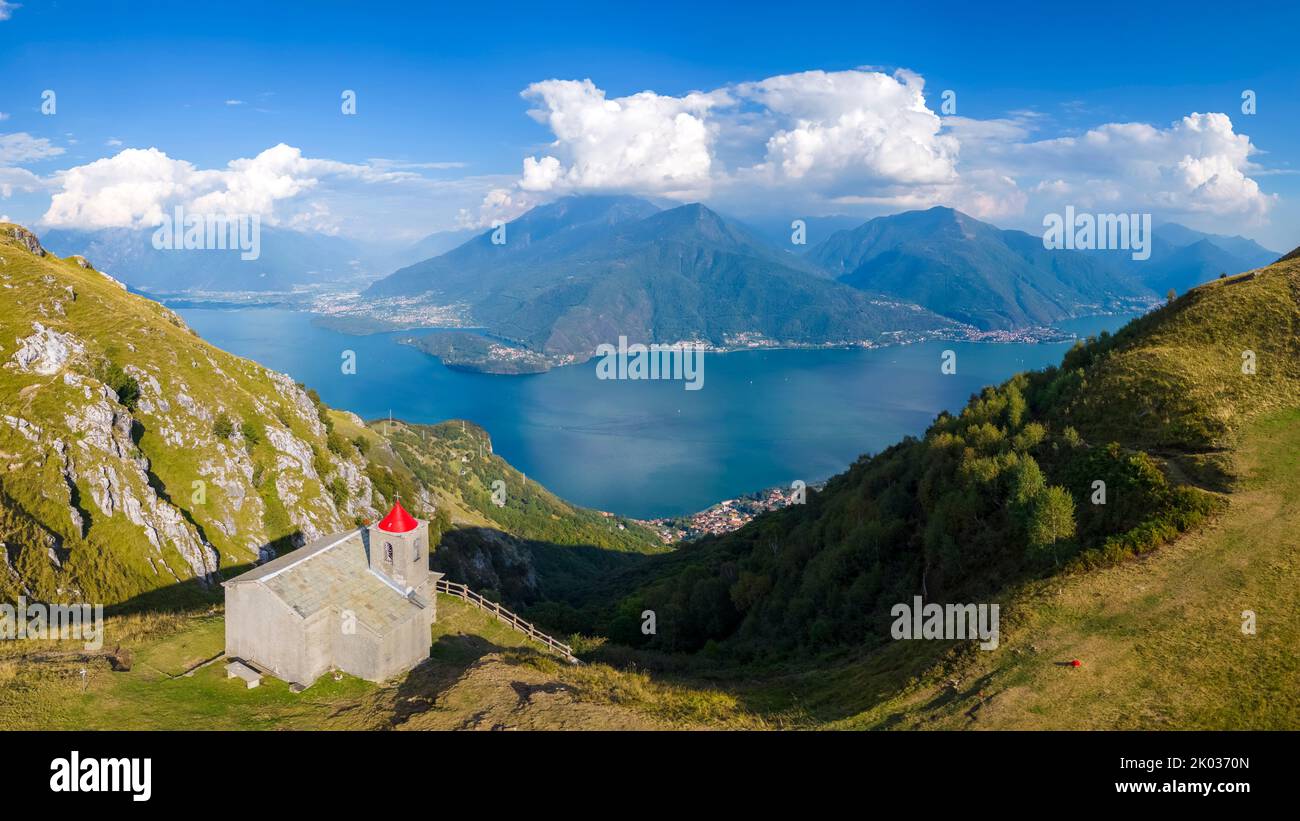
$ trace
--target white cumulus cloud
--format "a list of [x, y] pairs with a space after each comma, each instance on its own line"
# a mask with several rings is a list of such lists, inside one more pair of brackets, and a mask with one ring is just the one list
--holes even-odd
[[25, 169], [18, 168], [0, 167], [0, 199], [9, 199], [16, 190], [31, 192], [37, 191], [45, 187], [39, 177]]
[[555, 136], [546, 154], [524, 158], [522, 173], [511, 190], [492, 191], [475, 218], [482, 225], [495, 218], [510, 218], [521, 205], [556, 194], [610, 191], [662, 196], [683, 201], [711, 198], [750, 203], [756, 194], [785, 202], [841, 202], [930, 205], [957, 183], [958, 140], [942, 133], [942, 120], [926, 106], [923, 78], [909, 71], [852, 70], [835, 72], [809, 71], [676, 96], [647, 91], [612, 99], [590, 80], [548, 80], [530, 85], [521, 95], [535, 104], [528, 113]]
[[1247, 135], [1236, 132], [1230, 117], [1222, 113], [1192, 113], [1163, 128], [1144, 123], [1108, 123], [1093, 128], [1080, 135], [1037, 140], [999, 140], [973, 134], [959, 123], [954, 132], [963, 140], [964, 156], [974, 164], [995, 169], [1022, 180], [1048, 209], [1066, 203], [1087, 208], [1150, 209], [1167, 216], [1197, 214], [1257, 220], [1268, 214], [1277, 196], [1264, 193], [1252, 175], [1259, 171], [1251, 158], [1259, 152]]
[[891, 75], [869, 71], [811, 72], [777, 76], [736, 87], [736, 95], [757, 101], [780, 125], [766, 141], [766, 160], [753, 168], [777, 180], [795, 181], [821, 189], [847, 191], [891, 185], [930, 185], [954, 182], [959, 144], [955, 138], [941, 135], [942, 120], [926, 106], [922, 77], [904, 70]]
[[[187, 161], [172, 158], [156, 148], [123, 150], [115, 155], [57, 173], [54, 178], [59, 188], [42, 220], [50, 226], [90, 228], [155, 226], [175, 205], [200, 213], [225, 214], [256, 214], [272, 225], [281, 223], [303, 229], [332, 230], [337, 227], [327, 207], [299, 199], [326, 179], [368, 182], [392, 182], [412, 178], [411, 173], [305, 157], [298, 148], [279, 143], [254, 157], [233, 160], [223, 169], [202, 170]], [[279, 206], [287, 206], [281, 214]]]
[[705, 120], [710, 109], [720, 101], [716, 96], [694, 93], [677, 98], [646, 91], [620, 98], [609, 98], [589, 80], [549, 80], [532, 84], [522, 94], [536, 106], [528, 113], [549, 127], [556, 139], [550, 147], [555, 154], [526, 157], [519, 188], [529, 192], [627, 190], [683, 197], [699, 195], [707, 191], [712, 169], [711, 134]]

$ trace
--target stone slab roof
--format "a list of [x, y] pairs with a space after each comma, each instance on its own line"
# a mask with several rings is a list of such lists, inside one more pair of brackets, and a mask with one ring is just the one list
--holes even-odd
[[364, 529], [326, 536], [304, 547], [281, 556], [228, 581], [224, 584], [259, 583], [269, 589], [305, 620], [328, 607], [351, 611], [362, 624], [382, 634], [391, 626], [405, 622], [423, 608], [369, 568]]

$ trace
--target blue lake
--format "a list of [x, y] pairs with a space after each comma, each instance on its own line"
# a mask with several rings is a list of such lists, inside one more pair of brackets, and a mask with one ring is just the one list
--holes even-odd
[[[838, 474], [862, 453], [876, 452], [908, 435], [920, 435], [940, 410], [961, 408], [972, 393], [1021, 371], [1058, 363], [1068, 344], [1010, 344], [933, 342], [874, 350], [753, 351], [705, 355], [703, 389], [688, 392], [680, 381], [613, 381], [597, 379], [595, 361], [526, 377], [466, 373], [445, 368], [437, 359], [394, 340], [411, 332], [354, 337], [312, 325], [310, 314], [275, 308], [178, 308], [180, 315], [210, 343], [285, 373], [317, 390], [325, 402], [369, 420], [388, 416], [423, 423], [463, 418], [483, 426], [492, 437], [495, 452], [554, 492], [578, 504], [642, 518], [692, 513], [723, 499], [800, 479], [810, 483]], [[1082, 335], [1120, 327], [1131, 317], [1093, 317], [1061, 325]], [[945, 348], [957, 352], [957, 374], [941, 375], [940, 356]], [[347, 349], [356, 352], [356, 374], [342, 374], [342, 355]]]

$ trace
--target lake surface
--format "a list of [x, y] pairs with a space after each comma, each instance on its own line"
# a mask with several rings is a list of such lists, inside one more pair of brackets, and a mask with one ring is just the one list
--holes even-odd
[[[178, 313], [208, 342], [289, 375], [317, 390], [326, 404], [372, 419], [389, 416], [423, 424], [461, 417], [483, 426], [491, 435], [495, 452], [529, 476], [574, 503], [641, 518], [693, 513], [718, 501], [799, 479], [812, 484], [842, 471], [862, 453], [877, 452], [905, 436], [921, 434], [940, 410], [961, 408], [972, 393], [1021, 371], [1058, 363], [1069, 343], [1019, 344], [932, 342], [874, 350], [810, 350], [754, 351], [705, 355], [703, 389], [688, 392], [681, 381], [617, 381], [596, 379], [596, 361], [529, 376], [486, 375], [450, 370], [433, 357], [394, 341], [412, 332], [351, 336], [312, 325], [310, 314], [275, 308], [177, 308]], [[1078, 319], [1060, 327], [1084, 335], [1119, 328], [1131, 316]], [[941, 375], [940, 356], [945, 348], [957, 352], [957, 374]], [[341, 373], [343, 351], [356, 352], [356, 374]]]

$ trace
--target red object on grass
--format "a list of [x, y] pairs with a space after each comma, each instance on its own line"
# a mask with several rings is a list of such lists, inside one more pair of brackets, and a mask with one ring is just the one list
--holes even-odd
[[378, 525], [379, 529], [387, 532], [398, 533], [403, 533], [411, 531], [418, 527], [418, 522], [401, 506], [399, 502], [395, 502], [391, 510]]
[[1071, 666], [1077, 668], [1081, 666], [1082, 662], [1077, 659], [1071, 660]]

